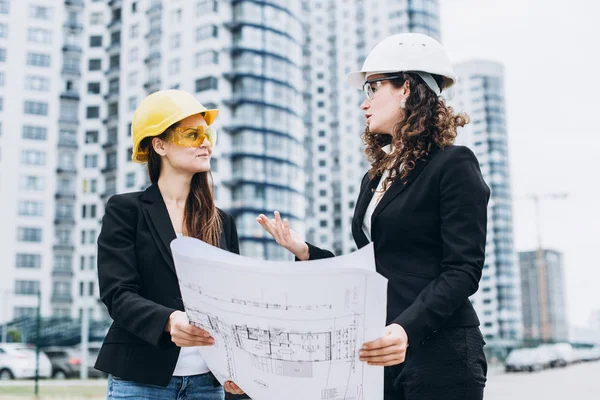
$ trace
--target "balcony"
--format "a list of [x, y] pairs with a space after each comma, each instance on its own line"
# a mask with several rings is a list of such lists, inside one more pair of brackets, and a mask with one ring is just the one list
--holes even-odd
[[108, 200], [108, 198], [117, 193], [115, 188], [110, 188], [101, 194], [102, 201], [103, 200]]
[[62, 51], [64, 52], [81, 53], [82, 51], [82, 50], [81, 46], [72, 44], [65, 44], [64, 46], [63, 44]]
[[120, 29], [122, 25], [122, 20], [120, 19], [113, 19], [106, 27], [107, 29], [116, 31]]
[[117, 114], [110, 114], [112, 115], [108, 115], [104, 120], [103, 118], [103, 124], [113, 126], [118, 124], [119, 120], [119, 115]]
[[119, 97], [119, 92], [118, 90], [116, 91], [110, 91], [106, 94], [103, 96], [106, 101], [110, 103], [111, 102], [113, 102], [118, 101]]
[[74, 192], [59, 192], [55, 193], [55, 199], [60, 200], [75, 200], [76, 198], [76, 196]]
[[51, 299], [52, 303], [70, 303], [72, 302], [72, 298], [71, 294], [65, 293], [53, 293]]
[[72, 269], [68, 268], [54, 268], [52, 271], [52, 276], [55, 277], [72, 277], [74, 274]]
[[83, 25], [78, 21], [72, 20], [67, 20], [64, 24], [63, 26], [65, 29], [69, 29], [73, 31], [79, 32], [83, 30]]
[[118, 8], [122, 6], [122, 0], [111, 0], [108, 2], [108, 6], [114, 8]]
[[60, 147], [74, 149], [78, 149], [78, 145], [76, 140], [73, 138], [59, 138], [58, 145]]
[[75, 248], [73, 244], [69, 243], [58, 243], [53, 246], [53, 250], [58, 251], [67, 251], [71, 252], [74, 251]]
[[60, 98], [63, 99], [72, 100], [76, 100], [76, 101], [80, 100], [80, 96], [78, 92], [70, 90], [66, 90], [61, 93]]
[[62, 68], [61, 73], [62, 74], [64, 75], [81, 76], [81, 72], [79, 68], [74, 68], [64, 67], [66, 68]]
[[155, 79], [151, 79], [145, 83], [144, 82], [144, 87], [147, 91], [152, 92], [156, 91], [160, 89], [161, 81], [160, 79], [154, 78]]
[[111, 66], [105, 73], [105, 76], [109, 79], [114, 78], [119, 76], [121, 69], [120, 70], [120, 65], [113, 65], [115, 66]]
[[160, 61], [161, 57], [161, 53], [156, 51], [151, 53], [144, 59], [144, 63], [146, 64], [149, 64], [155, 61]]
[[162, 28], [160, 27], [151, 27], [149, 31], [145, 36], [146, 39], [149, 39], [153, 37], [160, 37], [162, 34]]
[[[56, 173], [59, 174], [76, 174], [77, 172], [76, 168], [74, 167], [60, 167], [60, 166], [56, 169]], [[74, 196], [74, 193], [69, 192], [57, 192], [57, 196], [59, 193], [62, 194], [73, 194]]]
[[54, 222], [55, 225], [71, 225], [71, 226], [75, 225], [75, 221], [73, 217], [71, 216], [56, 216]]
[[118, 54], [121, 49], [121, 41], [119, 40], [117, 41], [111, 42], [109, 46], [106, 48], [106, 52], [110, 55], [114, 54]]
[[82, 7], [84, 6], [84, 1], [82, 0], [65, 0], [65, 3], [63, 3], [67, 6], [71, 6]]
[[115, 165], [109, 165], [107, 166], [101, 170], [101, 173], [104, 174], [114, 173], [117, 169], [117, 166]]
[[150, 6], [146, 12], [147, 15], [156, 14], [162, 12], [163, 9], [162, 2], [156, 2]]

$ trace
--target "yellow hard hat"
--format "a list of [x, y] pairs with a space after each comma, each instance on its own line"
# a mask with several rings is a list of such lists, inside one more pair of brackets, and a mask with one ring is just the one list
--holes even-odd
[[148, 155], [147, 150], [141, 150], [139, 147], [143, 139], [160, 135], [170, 126], [190, 116], [197, 114], [202, 114], [208, 126], [213, 123], [218, 113], [218, 109], [208, 109], [201, 104], [192, 94], [181, 90], [162, 90], [151, 94], [142, 100], [135, 112], [133, 118], [131, 132], [133, 144], [133, 150], [132, 159], [134, 162], [141, 163], [147, 162]]

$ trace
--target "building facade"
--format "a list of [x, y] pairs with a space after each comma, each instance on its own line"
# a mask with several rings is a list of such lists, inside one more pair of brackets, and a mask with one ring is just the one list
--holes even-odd
[[[537, 251], [519, 252], [519, 258], [521, 281], [523, 325], [523, 336], [525, 340], [558, 342], [569, 340], [569, 331], [565, 301], [563, 254], [557, 251], [544, 249], [541, 252], [541, 261]], [[539, 261], [543, 262], [543, 268], [539, 267]], [[543, 328], [546, 323], [546, 332]]]
[[491, 190], [491, 197], [489, 201], [486, 252], [486, 259], [479, 291], [471, 299], [482, 321], [481, 329], [488, 342], [508, 346], [519, 341], [522, 335], [519, 274], [514, 247], [511, 187], [508, 152], [504, 86], [504, 70], [501, 64], [484, 60], [463, 62], [454, 66], [459, 82], [448, 92], [449, 103], [458, 112], [466, 112], [472, 121], [459, 131], [456, 144], [469, 146], [478, 158], [483, 176]]

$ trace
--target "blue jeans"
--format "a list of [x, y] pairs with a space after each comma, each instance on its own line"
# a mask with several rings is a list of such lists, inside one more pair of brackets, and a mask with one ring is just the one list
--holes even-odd
[[172, 377], [170, 382], [167, 387], [138, 383], [131, 381], [119, 379], [111, 375], [108, 376], [107, 400], [118, 400], [122, 399], [141, 400], [224, 400], [224, 392], [223, 387], [214, 385], [215, 380], [211, 373], [198, 375], [181, 377], [176, 376]]

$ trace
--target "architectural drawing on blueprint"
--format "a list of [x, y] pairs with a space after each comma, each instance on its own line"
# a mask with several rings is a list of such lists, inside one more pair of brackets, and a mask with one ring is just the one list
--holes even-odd
[[365, 269], [365, 264], [374, 263], [372, 245], [347, 256], [302, 263], [263, 261], [238, 256], [213, 247], [194, 239], [181, 238], [171, 244], [186, 312], [191, 322], [209, 332], [216, 339], [213, 346], [198, 348], [211, 370], [220, 381], [233, 380], [254, 400], [280, 399], [282, 393], [286, 393], [286, 399], [351, 400], [377, 400], [383, 398], [383, 368], [366, 365], [358, 360], [358, 352], [363, 343], [380, 337], [385, 325], [385, 302], [387, 281], [374, 271], [374, 266]]

